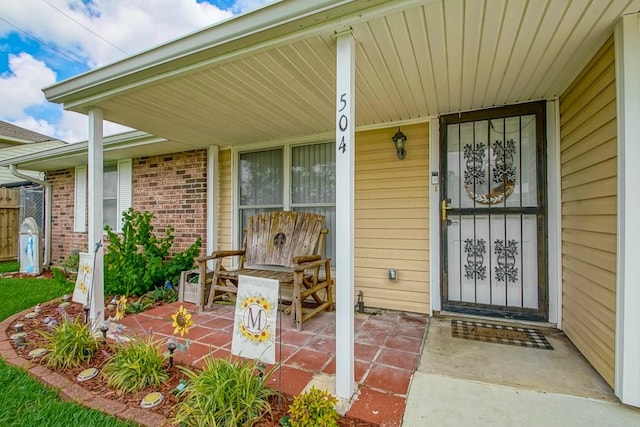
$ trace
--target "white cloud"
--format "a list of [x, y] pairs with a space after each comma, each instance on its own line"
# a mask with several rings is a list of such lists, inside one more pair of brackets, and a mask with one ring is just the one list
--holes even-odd
[[0, 75], [0, 96], [3, 101], [0, 105], [0, 116], [15, 120], [24, 118], [25, 114], [25, 109], [42, 104], [46, 101], [41, 89], [43, 87], [55, 83], [56, 79], [56, 74], [41, 61], [35, 59], [30, 55], [26, 53], [22, 53], [18, 55], [9, 55], [9, 72]]
[[[52, 124], [53, 118], [32, 117], [24, 110], [36, 107], [49, 112], [61, 107], [47, 105], [41, 89], [56, 82], [56, 70], [61, 75], [71, 59], [86, 64], [88, 69], [122, 59], [127, 56], [153, 47], [231, 17], [235, 13], [243, 13], [271, 2], [267, 0], [238, 0], [229, 9], [224, 10], [209, 3], [190, 0], [22, 0], [18, 1], [2, 1], [0, 5], [0, 16], [12, 25], [0, 21], [0, 54], [7, 51], [7, 46], [2, 45], [2, 38], [13, 32], [32, 42], [34, 38], [60, 52], [42, 46], [40, 55], [45, 55], [44, 62], [27, 53], [9, 56], [9, 71], [0, 77], [0, 118], [20, 126], [70, 142], [87, 140], [87, 116], [63, 111], [58, 122]], [[130, 129], [114, 124], [105, 122], [105, 134], [117, 133]]]
[[[74, 143], [72, 142], [86, 141], [88, 138], [88, 116], [70, 111], [62, 111], [62, 118], [56, 126], [56, 131], [54, 135], [58, 139], [68, 142]], [[130, 128], [104, 120], [103, 127], [103, 135], [110, 135], [125, 132], [131, 130]]]

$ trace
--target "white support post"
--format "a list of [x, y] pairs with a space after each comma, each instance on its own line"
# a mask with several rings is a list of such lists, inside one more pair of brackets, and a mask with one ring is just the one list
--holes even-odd
[[337, 238], [336, 253], [336, 396], [349, 401], [354, 393], [354, 221], [354, 186], [355, 152], [355, 44], [351, 32], [337, 35], [336, 94], [336, 233]]
[[[208, 255], [217, 250], [217, 200], [218, 194], [217, 190], [218, 174], [218, 162], [219, 148], [216, 146], [209, 146], [207, 152], [207, 200], [206, 223], [206, 254]], [[213, 259], [208, 264], [209, 268], [213, 268]]]
[[640, 252], [640, 222], [636, 221], [640, 207], [640, 193], [637, 189], [640, 178], [640, 169], [637, 165], [640, 154], [640, 79], [640, 13], [623, 16], [616, 26], [615, 32], [617, 103], [618, 176], [617, 255], [616, 298], [616, 336], [615, 393], [624, 404], [640, 406], [640, 308], [640, 264], [637, 257]]
[[[103, 235], [103, 111], [93, 107], [89, 112], [88, 169], [88, 251], [95, 254], [95, 258], [91, 293], [89, 319], [94, 326], [104, 320], [104, 249], [102, 245]], [[100, 246], [96, 252], [96, 247], [99, 242]]]

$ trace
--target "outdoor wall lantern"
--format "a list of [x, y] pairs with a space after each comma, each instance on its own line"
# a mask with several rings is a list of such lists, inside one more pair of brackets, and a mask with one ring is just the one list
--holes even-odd
[[395, 146], [398, 159], [403, 160], [406, 155], [405, 143], [407, 142], [407, 137], [400, 131], [400, 127], [398, 127], [398, 131], [393, 135], [392, 139]]

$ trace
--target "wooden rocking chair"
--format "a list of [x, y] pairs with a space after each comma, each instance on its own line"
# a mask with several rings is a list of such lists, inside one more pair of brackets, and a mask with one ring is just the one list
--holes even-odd
[[[243, 246], [242, 250], [217, 251], [208, 256], [198, 258], [199, 270], [199, 285], [202, 307], [211, 308], [214, 301], [220, 299], [235, 300], [239, 275], [244, 275], [279, 280], [281, 287], [292, 287], [291, 298], [283, 297], [281, 302], [286, 305], [285, 313], [291, 316], [292, 322], [298, 330], [302, 330], [302, 324], [320, 312], [333, 310], [332, 288], [333, 284], [330, 267], [330, 259], [321, 257], [327, 230], [323, 228], [324, 216], [310, 213], [287, 211], [256, 214], [248, 218]], [[229, 257], [239, 257], [237, 269], [226, 268], [222, 262]], [[307, 309], [303, 304], [309, 297], [316, 304], [315, 308]], [[208, 270], [207, 263], [210, 259], [215, 261], [213, 271]], [[205, 302], [205, 288], [209, 291]], [[287, 299], [291, 300], [286, 306]]]

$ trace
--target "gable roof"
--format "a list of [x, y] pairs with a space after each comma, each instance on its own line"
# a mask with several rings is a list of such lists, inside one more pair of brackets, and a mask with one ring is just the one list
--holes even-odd
[[0, 143], [13, 144], [29, 144], [31, 143], [55, 140], [55, 138], [32, 131], [12, 124], [4, 121], [0, 121]]

